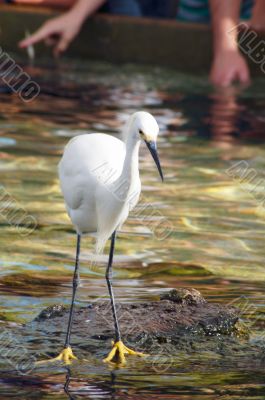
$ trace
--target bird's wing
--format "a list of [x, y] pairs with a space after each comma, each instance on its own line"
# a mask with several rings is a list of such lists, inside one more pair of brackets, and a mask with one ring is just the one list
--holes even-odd
[[59, 164], [59, 174], [61, 187], [67, 207], [73, 210], [78, 209], [84, 201], [88, 204], [94, 204], [96, 188], [100, 182], [104, 184], [113, 182], [120, 176], [125, 156], [125, 146], [123, 142], [113, 136], [102, 134], [86, 134], [75, 137], [71, 140], [66, 147], [62, 158]]

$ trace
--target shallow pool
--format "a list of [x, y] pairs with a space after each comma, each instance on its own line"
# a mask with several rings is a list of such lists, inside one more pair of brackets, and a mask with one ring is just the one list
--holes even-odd
[[[159, 150], [166, 181], [161, 183], [152, 159], [143, 147], [141, 154], [141, 172], [143, 191], [140, 205], [127, 221], [118, 237], [115, 263], [114, 288], [117, 300], [129, 302], [154, 299], [170, 287], [195, 287], [210, 301], [241, 306], [242, 316], [251, 331], [249, 341], [259, 341], [264, 350], [265, 276], [265, 207], [265, 85], [263, 80], [254, 82], [251, 88], [243, 91], [237, 88], [213, 92], [206, 79], [178, 74], [173, 71], [127, 66], [123, 67], [104, 64], [71, 61], [55, 67], [44, 63], [37, 67], [23, 66], [41, 87], [41, 93], [33, 102], [25, 104], [5, 87], [0, 86], [0, 148], [1, 194], [0, 225], [1, 232], [0, 253], [0, 316], [2, 332], [13, 332], [20, 324], [30, 322], [44, 307], [55, 304], [69, 304], [75, 248], [75, 235], [66, 213], [58, 184], [57, 165], [65, 144], [73, 135], [103, 131], [117, 136], [124, 122], [133, 111], [144, 109], [154, 114], [161, 127]], [[229, 363], [228, 359], [217, 354], [184, 352], [174, 359], [165, 353], [160, 366], [152, 357], [147, 361], [130, 359], [123, 369], [113, 369], [87, 353], [87, 359], [69, 368], [61, 367], [46, 368], [21, 374], [3, 348], [0, 352], [0, 398], [23, 399], [99, 398], [120, 399], [152, 398], [169, 399], [265, 399], [264, 364]], [[93, 243], [89, 237], [83, 243], [81, 262], [82, 285], [78, 293], [78, 304], [85, 304], [108, 295], [104, 277], [104, 255], [96, 267], [90, 268]], [[41, 340], [26, 337], [18, 345], [31, 355], [44, 353]], [[31, 224], [17, 223], [22, 214]]]

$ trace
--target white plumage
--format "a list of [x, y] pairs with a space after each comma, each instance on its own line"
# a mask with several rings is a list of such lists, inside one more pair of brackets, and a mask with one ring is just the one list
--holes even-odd
[[96, 235], [97, 241], [96, 250], [99, 251], [103, 249], [106, 242], [113, 232], [121, 227], [129, 213], [138, 202], [141, 190], [141, 186], [138, 163], [140, 142], [144, 140], [149, 148], [162, 176], [159, 161], [153, 153], [156, 152], [155, 144], [159, 130], [157, 123], [153, 116], [146, 112], [137, 112], [131, 116], [123, 131], [124, 141], [106, 134], [86, 134], [75, 137], [67, 145], [59, 165], [59, 173], [61, 188], [63, 193], [68, 214], [78, 234], [89, 234]]
[[79, 259], [81, 244], [81, 235], [86, 234], [96, 235], [97, 241], [96, 248], [97, 252], [103, 249], [107, 239], [111, 237], [109, 257], [106, 272], [106, 280], [110, 297], [115, 331], [115, 340], [111, 351], [103, 361], [125, 363], [125, 355], [145, 356], [143, 354], [133, 350], [124, 345], [121, 338], [111, 281], [113, 257], [115, 248], [116, 232], [126, 219], [129, 213], [138, 202], [141, 190], [138, 161], [140, 144], [141, 140], [145, 142], [156, 164], [162, 179], [163, 178], [156, 147], [156, 141], [159, 129], [156, 120], [147, 112], [137, 112], [131, 116], [123, 131], [123, 141], [105, 134], [87, 134], [75, 137], [67, 145], [59, 165], [59, 174], [61, 187], [68, 213], [77, 232], [76, 260], [73, 276], [73, 283], [72, 298], [64, 347], [58, 356], [48, 361], [62, 361], [68, 364], [77, 357], [72, 352], [70, 337], [73, 319], [74, 304], [79, 280]]

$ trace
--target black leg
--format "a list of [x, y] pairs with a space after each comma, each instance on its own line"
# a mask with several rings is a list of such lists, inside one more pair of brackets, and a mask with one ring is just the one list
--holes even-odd
[[112, 286], [112, 268], [113, 256], [114, 252], [116, 235], [116, 231], [113, 232], [111, 239], [111, 243], [109, 256], [108, 265], [106, 271], [106, 279], [110, 297], [113, 316], [114, 320], [115, 332], [115, 342], [119, 341], [122, 339], [121, 338], [118, 321], [116, 311], [115, 303]]
[[73, 279], [72, 299], [71, 304], [69, 318], [67, 332], [66, 336], [65, 345], [64, 347], [66, 348], [70, 346], [70, 339], [72, 324], [73, 320], [74, 302], [75, 304], [76, 291], [78, 286], [79, 280], [79, 259], [81, 240], [81, 235], [77, 234], [76, 258], [75, 267], [73, 278]]

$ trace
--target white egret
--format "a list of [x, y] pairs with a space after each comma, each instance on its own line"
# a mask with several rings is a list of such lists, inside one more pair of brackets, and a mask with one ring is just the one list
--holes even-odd
[[111, 361], [117, 358], [121, 363], [125, 362], [125, 354], [140, 355], [143, 354], [127, 348], [122, 341], [116, 311], [112, 285], [112, 266], [115, 243], [116, 233], [127, 218], [129, 213], [138, 202], [141, 190], [138, 161], [141, 139], [145, 142], [155, 162], [162, 180], [163, 176], [157, 152], [156, 142], [159, 130], [158, 124], [151, 114], [141, 111], [133, 114], [129, 119], [123, 131], [124, 141], [106, 134], [86, 134], [75, 137], [67, 145], [59, 165], [59, 174], [61, 187], [67, 211], [77, 233], [76, 263], [73, 278], [73, 292], [66, 338], [63, 351], [54, 360], [61, 360], [67, 363], [76, 358], [71, 349], [70, 342], [74, 304], [79, 278], [79, 258], [81, 238], [85, 234], [91, 234], [96, 236], [96, 251], [103, 250], [107, 240], [111, 237], [111, 243], [108, 264], [106, 270], [106, 277], [114, 320], [115, 338], [112, 349], [104, 361]]

